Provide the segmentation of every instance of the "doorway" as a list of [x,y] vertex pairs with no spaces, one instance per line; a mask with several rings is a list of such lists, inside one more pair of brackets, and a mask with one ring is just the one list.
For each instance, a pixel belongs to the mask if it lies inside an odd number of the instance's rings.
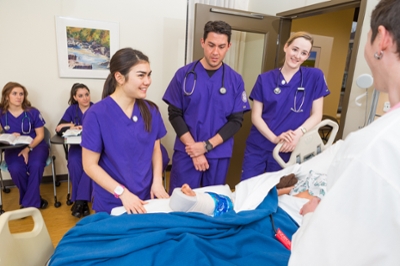
[[[290,20],[282,19],[277,17],[243,11],[212,6],[201,4],[196,4],[195,15],[194,38],[193,57],[194,61],[203,57],[203,50],[200,44],[200,40],[202,37],[204,25],[211,20],[222,20],[228,23],[232,28],[231,47],[225,57],[224,62],[241,74],[244,80],[246,93],[250,95],[251,90],[256,81],[258,74],[275,68],[278,59],[277,54],[283,55],[282,40],[286,40],[289,36]],[[239,183],[241,174],[241,170],[246,140],[251,128],[251,111],[245,113],[242,127],[234,137],[234,147],[226,182],[232,187]]]
[[[341,51],[333,52],[335,57],[337,53],[344,53],[345,58],[340,69],[337,65],[330,66],[328,71],[339,75],[339,83],[337,95],[337,99],[332,104],[333,115],[335,118],[339,103],[347,52],[349,46],[350,32],[354,10],[360,5],[359,1],[354,1],[332,0],[330,3],[335,7],[330,7],[329,3],[322,5],[321,9],[311,11],[306,8],[286,12],[278,17],[238,10],[223,8],[200,4],[196,4],[194,35],[193,60],[203,57],[203,52],[199,41],[202,37],[204,24],[209,20],[223,20],[230,24],[236,35],[241,36],[232,38],[233,56],[227,56],[225,62],[243,76],[247,95],[249,95],[258,75],[259,74],[277,67],[284,57],[283,46],[292,31],[307,31],[314,35],[310,25],[303,25],[310,17],[329,16],[332,20],[326,22],[329,28],[334,28],[336,21],[342,18],[337,15],[350,14],[349,30],[340,29],[347,33],[347,41],[344,41],[346,49]],[[226,182],[232,187],[239,183],[246,140],[251,127],[251,113],[247,112],[245,116],[242,128],[234,137],[235,143]],[[346,106],[350,92],[345,92],[343,97],[342,118],[346,113]],[[352,77],[352,61],[354,68],[355,56],[351,56],[349,67],[349,76]],[[353,45],[353,54],[357,54],[358,42],[356,34]],[[361,28],[363,19],[364,13],[359,14],[357,28]],[[252,57],[257,58],[249,68],[246,61],[250,61]],[[351,88],[352,79],[347,79],[346,87]],[[326,36],[326,25],[321,34],[321,38]],[[228,61],[231,57],[236,58],[232,61]],[[313,5],[314,9],[321,5]],[[322,20],[327,20],[327,17],[322,17]],[[343,128],[338,132],[342,134]],[[325,50],[323,45],[320,50]],[[318,24],[314,21],[310,24]],[[239,46],[245,46],[242,50]],[[330,57],[329,61],[335,61]],[[337,5],[338,1],[343,3]],[[335,89],[330,86],[330,90]],[[254,49],[250,49],[253,45]]]

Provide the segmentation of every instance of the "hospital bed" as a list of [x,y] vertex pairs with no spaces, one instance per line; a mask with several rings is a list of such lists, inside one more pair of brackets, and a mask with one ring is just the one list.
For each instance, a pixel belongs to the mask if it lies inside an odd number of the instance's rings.
[[[332,146],[337,134],[339,127],[337,123],[331,119],[325,119],[318,124],[301,137],[299,142],[286,163],[280,155],[279,151],[282,145],[282,143],[276,145],[273,151],[273,155],[275,159],[280,165],[281,167],[286,168],[294,164],[302,164],[298,171],[294,174],[298,180],[304,179],[309,177],[311,171],[321,175],[326,174],[329,166],[341,144],[343,140],[340,140]],[[289,195],[280,195],[278,205],[283,209],[301,226],[302,218],[299,212],[303,205],[309,201],[303,198],[293,197]],[[309,159],[316,158],[313,160]],[[320,154],[320,156],[315,157]]]
[[[312,169],[319,171],[327,171],[328,165],[336,152],[337,147],[329,148],[330,142],[321,146],[323,153],[308,160],[301,164],[295,163],[287,166],[280,171],[265,174],[243,181],[236,186],[233,197],[235,212],[230,212],[218,217],[211,217],[198,213],[169,212],[168,200],[149,200],[145,207],[149,213],[138,215],[124,215],[115,216],[104,213],[99,213],[86,217],[79,221],[75,227],[68,231],[56,248],[49,265],[208,265],[287,265],[290,254],[289,250],[276,239],[274,229],[279,228],[290,238],[296,231],[300,222],[297,222],[278,206],[278,199],[275,187],[282,177],[292,173],[298,176],[304,176]],[[210,187],[199,189],[210,191]],[[297,208],[289,203],[289,207]],[[310,130],[309,135],[314,131]]]
[[[277,144],[273,151],[273,155],[275,160],[279,163],[281,167],[285,168],[296,163],[300,163],[304,162],[321,153],[325,150],[332,145],[335,139],[339,128],[338,124],[334,121],[330,119],[325,119],[301,137],[301,139],[292,153],[289,161],[285,162],[282,158],[279,153],[280,148],[282,147],[283,143]],[[329,134],[326,132],[326,128],[330,128]],[[323,133],[319,132],[324,128],[325,129]]]

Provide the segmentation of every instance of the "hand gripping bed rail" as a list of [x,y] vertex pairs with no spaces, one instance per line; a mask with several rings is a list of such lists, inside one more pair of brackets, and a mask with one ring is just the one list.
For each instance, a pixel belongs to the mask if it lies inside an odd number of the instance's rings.
[[[330,119],[325,119],[301,137],[296,147],[292,153],[288,162],[286,164],[279,154],[279,150],[283,144],[281,143],[277,144],[273,151],[273,156],[275,160],[279,163],[281,167],[285,168],[296,163],[301,163],[313,157],[322,152],[330,146],[332,145],[338,131],[339,125],[334,121]],[[325,144],[324,140],[319,131],[323,127],[325,127],[328,126],[332,128],[329,134],[328,138]]]
[[[52,242],[40,211],[35,208],[32,207],[28,208],[20,209],[3,213],[0,217],[0,265],[45,265],[46,263],[54,252],[54,248]],[[9,227],[9,221],[23,219],[21,218],[32,216],[34,224],[31,231],[19,233],[11,233]],[[24,225],[30,225],[30,220],[13,221]]]

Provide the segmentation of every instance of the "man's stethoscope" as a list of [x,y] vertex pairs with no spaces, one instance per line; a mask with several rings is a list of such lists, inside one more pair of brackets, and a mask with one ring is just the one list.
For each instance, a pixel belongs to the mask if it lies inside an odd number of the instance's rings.
[[[183,83],[183,91],[186,96],[188,96],[192,95],[195,89],[197,78],[197,74],[195,71],[195,69],[200,60],[198,60],[190,71],[185,74],[185,77]],[[194,80],[192,88],[190,92],[189,93],[186,89],[186,81],[187,77],[191,74],[195,75],[194,76]],[[219,91],[222,95],[226,94],[227,91],[225,87],[224,86],[224,81],[225,67],[223,62],[221,62],[222,64],[223,69],[222,78],[222,85]]]
[[[294,112],[298,113],[303,112],[302,106],[303,106],[305,99],[305,89],[303,86],[303,75],[301,67],[300,66],[301,82],[300,87],[298,87],[295,93],[294,100],[294,106],[290,109]],[[303,91],[303,95],[301,103],[299,107],[300,108],[296,108],[297,99],[297,95],[299,91]],[[277,80],[276,82],[276,86],[274,90],[274,93],[278,95],[279,94],[281,93],[281,89],[279,87],[279,79],[280,75],[278,74]]]
[[[21,130],[23,134],[30,134],[31,130],[31,122],[29,117],[26,112],[25,110],[24,112],[24,117],[22,118],[21,125]],[[4,126],[4,130],[8,131],[9,129],[10,131],[10,126],[8,124],[8,115],[6,112],[6,116],[5,119],[6,125]],[[24,120],[27,119],[28,121],[29,128],[28,131],[24,131]]]

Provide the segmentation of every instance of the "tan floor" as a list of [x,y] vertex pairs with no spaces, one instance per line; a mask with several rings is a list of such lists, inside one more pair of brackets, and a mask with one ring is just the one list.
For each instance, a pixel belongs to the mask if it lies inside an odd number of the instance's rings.
[[[43,217],[53,243],[54,247],[57,245],[65,233],[77,223],[80,219],[77,218],[71,215],[70,206],[66,205],[67,189],[67,183],[63,181],[57,189],[57,199],[61,202],[61,206],[55,209],[54,202],[53,184],[41,184],[41,194],[43,198],[47,200],[49,204],[47,208],[41,211]],[[19,191],[14,186],[9,194],[3,192],[3,210],[9,211],[21,208],[18,203],[19,195]],[[33,227],[33,221],[31,217],[26,218],[26,219],[10,221],[9,225],[11,233],[31,231]]]
[[[54,199],[53,184],[41,184],[41,196],[49,202],[48,208],[41,210],[41,212],[45,222],[54,246],[55,248],[65,233],[77,223],[80,219],[77,218],[71,215],[71,206],[66,205],[66,200],[68,192],[67,187],[67,182],[61,182],[60,186],[57,189],[57,198],[61,205],[59,208],[55,208],[54,203]],[[7,194],[3,192],[3,208],[6,212],[20,208],[18,203],[19,199],[19,190],[15,187],[10,188],[11,192]],[[24,232],[32,230],[33,226],[33,221],[31,217],[25,219],[10,221],[9,225],[11,233]],[[166,173],[167,181],[167,188],[169,185],[169,172]]]

